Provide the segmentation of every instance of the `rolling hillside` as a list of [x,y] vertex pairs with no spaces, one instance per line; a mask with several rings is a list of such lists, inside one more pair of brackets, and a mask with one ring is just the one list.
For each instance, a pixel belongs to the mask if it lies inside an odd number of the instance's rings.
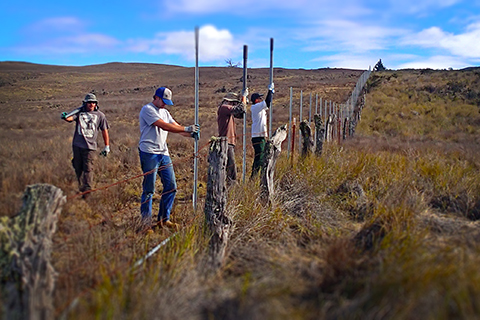
[[[165,85],[172,88],[175,105],[171,113],[180,123],[189,124],[193,118],[193,68],[159,65],[115,63],[89,67],[61,67],[2,62],[0,66],[0,170],[2,220],[18,212],[25,186],[34,183],[48,183],[61,187],[67,198],[54,240],[53,263],[58,275],[55,292],[55,317],[73,319],[104,318],[149,319],[473,319],[480,315],[480,254],[480,182],[479,178],[480,70],[475,68],[455,71],[403,70],[373,73],[367,85],[364,109],[354,137],[339,143],[326,143],[322,156],[294,157],[292,162],[283,151],[276,168],[276,198],[270,207],[258,202],[259,180],[246,181],[229,189],[227,210],[234,223],[224,264],[219,271],[210,272],[206,261],[209,237],[204,225],[203,206],[206,187],[208,140],[216,131],[216,108],[225,91],[240,91],[242,71],[236,68],[200,68],[200,121],[202,128],[200,162],[199,211],[192,210],[192,142],[188,138],[168,136],[178,184],[173,220],[182,226],[180,232],[159,228],[152,234],[137,233],[141,188],[141,180],[132,178],[141,173],[138,157],[138,113],[142,105],[149,102],[155,87]],[[60,113],[78,106],[85,92],[97,92],[101,107],[111,124],[111,156],[96,159],[96,187],[104,187],[126,179],[121,183],[95,192],[86,200],[75,198],[76,182],[70,162],[73,126],[60,120]],[[293,87],[297,116],[300,90],[304,93],[304,105],[310,93],[340,103],[346,100],[362,71],[335,69],[301,70],[275,69],[274,126],[284,124],[288,120],[289,88]],[[249,90],[265,92],[268,81],[268,69],[249,69]],[[132,269],[133,264],[166,238],[170,241],[138,269]],[[250,167],[253,153],[249,144],[247,162]],[[157,209],[159,196],[157,192],[154,203]],[[237,166],[241,155],[237,149]]]

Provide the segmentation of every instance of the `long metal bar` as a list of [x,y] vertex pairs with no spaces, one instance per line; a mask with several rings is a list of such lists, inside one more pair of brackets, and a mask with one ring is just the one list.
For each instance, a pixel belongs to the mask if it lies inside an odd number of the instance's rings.
[[[195,124],[199,124],[199,68],[198,63],[199,41],[199,29],[197,26],[195,29]],[[194,175],[193,198],[193,206],[194,214],[196,214],[197,204],[197,197],[198,175],[198,155],[199,143],[198,138],[196,136],[194,146]]]
[[[301,90],[300,97],[300,106],[299,123],[299,127],[300,129],[300,124],[303,120],[303,90]],[[299,149],[299,153],[301,153],[301,140],[302,138],[300,132],[298,137],[299,141],[298,143]]]
[[288,145],[287,158],[291,157],[290,156],[291,143],[292,127],[292,100],[293,90],[291,86],[290,88],[290,100],[289,113],[289,117],[288,136]]
[[[274,43],[274,39],[272,38],[270,38],[270,84],[273,83],[273,55]],[[272,131],[273,111],[273,98],[272,100],[269,107],[269,129],[268,136],[271,137],[272,135]]]
[[143,263],[157,252],[160,248],[168,243],[177,233],[175,233],[172,235],[164,240],[148,252],[144,257],[139,260],[133,265],[132,269],[134,269],[138,267],[143,264]]
[[[247,116],[247,113],[245,113],[243,119],[243,156],[242,173],[242,177],[243,183],[245,183],[246,175],[246,132],[247,124],[246,120]],[[243,50],[243,89],[244,91],[247,87],[247,67],[248,49],[247,45],[244,45]]]
[[311,125],[312,117],[312,93],[310,93],[309,100],[309,125]]

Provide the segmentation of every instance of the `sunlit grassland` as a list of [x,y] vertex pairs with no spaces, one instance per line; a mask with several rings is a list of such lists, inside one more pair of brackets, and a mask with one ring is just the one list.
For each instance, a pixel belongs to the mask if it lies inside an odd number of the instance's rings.
[[[480,105],[480,71],[455,71],[428,71],[394,71],[374,74],[369,81],[370,92],[368,96],[368,107],[362,115],[364,121],[360,125],[360,129],[369,134],[378,134],[398,137],[402,139],[440,140],[455,141],[478,141],[480,118],[478,106]],[[376,90],[379,85],[382,89]]]
[[[105,111],[111,123],[112,153],[108,158],[97,157],[95,176],[97,190],[86,200],[75,197],[76,183],[70,162],[72,125],[60,122],[57,112],[48,113],[33,109],[29,118],[11,112],[0,128],[1,201],[5,216],[17,213],[25,184],[50,183],[62,188],[67,196],[54,240],[53,263],[58,275],[55,297],[56,316],[66,315],[68,319],[104,318],[111,319],[437,319],[473,319],[480,313],[480,251],[480,194],[478,132],[478,75],[473,71],[420,71],[412,70],[372,74],[361,120],[354,137],[339,144],[326,144],[321,157],[311,156],[286,159],[285,147],[275,169],[276,192],[272,205],[266,206],[259,199],[259,180],[248,180],[253,150],[248,150],[246,182],[229,188],[227,210],[234,222],[224,266],[213,273],[206,264],[209,236],[204,224],[203,205],[206,190],[207,148],[202,148],[199,155],[199,201],[195,212],[192,203],[192,141],[182,137],[169,136],[178,185],[173,220],[182,226],[179,232],[157,228],[153,234],[137,233],[141,188],[140,169],[136,145],[138,141],[137,115],[142,101],[118,99],[115,111],[105,103]],[[202,110],[202,147],[215,132],[215,113]],[[165,239],[170,239],[159,251],[139,267],[133,267],[146,253]],[[173,115],[183,120],[191,119],[191,109]],[[241,174],[241,147],[237,147],[237,168]],[[154,203],[154,212],[158,209],[160,185]],[[123,179],[124,183],[101,189]]]
[[[265,207],[257,199],[259,189],[256,180],[230,190],[228,209],[235,222],[235,230],[230,241],[228,258],[223,269],[214,274],[208,273],[204,264],[208,238],[204,230],[202,215],[192,219],[164,248],[139,270],[112,274],[110,262],[93,270],[107,268],[97,288],[87,293],[77,316],[81,318],[93,314],[104,316],[152,317],[157,314],[175,318],[229,317],[235,315],[239,317],[296,318],[376,318],[425,319],[470,318],[478,312],[479,285],[478,260],[478,223],[466,218],[467,212],[449,212],[432,206],[431,200],[446,193],[457,194],[467,183],[472,203],[478,200],[479,183],[471,164],[462,161],[458,164],[451,155],[438,154],[435,150],[419,150],[413,158],[408,150],[402,153],[376,152],[330,146],[326,148],[329,155],[322,158],[308,157],[291,165],[288,159],[282,158],[277,167],[277,203],[271,207]],[[361,219],[351,214],[356,199],[354,194],[335,192],[347,180],[356,180],[362,185],[372,210]],[[358,235],[361,230],[371,230],[371,246],[367,247]]]

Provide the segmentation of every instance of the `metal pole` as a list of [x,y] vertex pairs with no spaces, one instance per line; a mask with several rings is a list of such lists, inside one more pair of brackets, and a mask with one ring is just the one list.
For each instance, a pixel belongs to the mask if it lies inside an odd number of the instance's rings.
[[327,111],[327,105],[328,101],[326,99],[325,101],[324,112],[325,122],[325,124],[328,118]]
[[289,123],[288,138],[287,159],[290,155],[291,142],[292,126],[292,93],[293,95],[292,87],[290,87],[290,97],[289,116]]
[[[245,112],[243,119],[243,171],[242,175],[243,183],[245,183],[246,171],[246,129],[247,125],[246,121],[247,115]],[[244,45],[243,56],[243,90],[245,90],[247,86],[247,67],[248,49],[247,45]]]
[[[300,125],[300,124],[303,120],[303,90],[301,90],[300,101],[300,106],[299,123],[299,127]],[[302,138],[300,132],[299,135],[299,143],[298,141],[299,149],[299,154],[301,151],[301,140]]]
[[[272,38],[270,38],[270,84],[273,83],[273,57],[274,39]],[[269,128],[268,137],[271,137],[272,135],[273,107],[273,98],[272,100],[269,107]]]
[[[199,28],[195,26],[195,124],[199,124],[199,68],[198,63],[199,41]],[[196,137],[194,145],[194,175],[193,198],[193,206],[194,214],[196,214],[197,204],[197,196],[198,174],[198,137]]]
[[295,147],[295,138],[296,124],[296,120],[297,119],[293,118],[292,135],[291,153],[291,155],[290,159],[291,163],[290,163],[293,168],[294,149]]
[[309,125],[311,125],[312,111],[312,95],[310,92],[309,108]]

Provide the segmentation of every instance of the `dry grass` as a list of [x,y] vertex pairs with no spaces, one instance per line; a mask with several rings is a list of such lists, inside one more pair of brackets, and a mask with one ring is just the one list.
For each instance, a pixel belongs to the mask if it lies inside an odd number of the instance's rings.
[[[137,120],[139,108],[148,101],[150,86],[175,71],[170,86],[188,93],[191,85],[189,68],[153,69],[140,65],[119,75],[115,84],[111,82],[111,73],[122,69],[123,65],[112,65],[110,73],[91,67],[78,72],[56,70],[55,78],[47,68],[32,72],[2,74],[0,101],[4,116],[0,120],[0,202],[4,208],[2,215],[13,216],[18,210],[26,184],[51,183],[64,190],[68,198],[56,233],[53,260],[58,277],[55,295],[56,316],[66,315],[70,319],[102,318],[235,319],[469,319],[478,317],[480,292],[479,254],[480,182],[478,178],[478,75],[475,70],[454,72],[406,71],[377,73],[369,82],[370,90],[356,137],[340,145],[326,144],[322,157],[295,158],[292,165],[284,153],[277,164],[275,202],[267,208],[258,201],[259,181],[252,179],[229,189],[228,211],[235,223],[224,267],[214,274],[206,272],[205,259],[209,239],[204,227],[203,206],[206,185],[207,151],[204,147],[199,154],[200,197],[197,213],[192,210],[192,143],[188,139],[171,135],[169,141],[179,187],[173,219],[183,226],[178,233],[163,229],[148,235],[137,233],[141,187],[141,179],[132,179],[115,186],[95,192],[86,200],[74,197],[77,187],[70,161],[73,126],[59,120],[59,113],[76,105],[64,88],[91,89],[109,92],[100,98],[102,108],[111,124],[112,154],[107,158],[97,157],[95,177],[96,187],[103,187],[140,174],[137,145],[138,133]],[[344,97],[356,79],[351,72],[336,70],[319,76],[312,72],[282,70],[277,73],[276,120],[285,122],[289,114],[280,106],[285,105],[289,84]],[[239,87],[239,77],[226,68],[205,69],[202,101],[210,107],[201,110],[202,147],[215,131],[215,108],[223,85],[229,90]],[[193,111],[190,94],[179,94],[179,101],[185,108],[172,110],[174,117],[185,124],[192,117]],[[171,239],[139,269],[132,266],[150,250],[165,239]],[[259,88],[269,70],[256,70],[252,74],[252,86]],[[237,148],[237,166],[241,173],[240,148]],[[250,170],[252,151],[249,147],[247,165]],[[44,99],[51,95],[48,105]]]

